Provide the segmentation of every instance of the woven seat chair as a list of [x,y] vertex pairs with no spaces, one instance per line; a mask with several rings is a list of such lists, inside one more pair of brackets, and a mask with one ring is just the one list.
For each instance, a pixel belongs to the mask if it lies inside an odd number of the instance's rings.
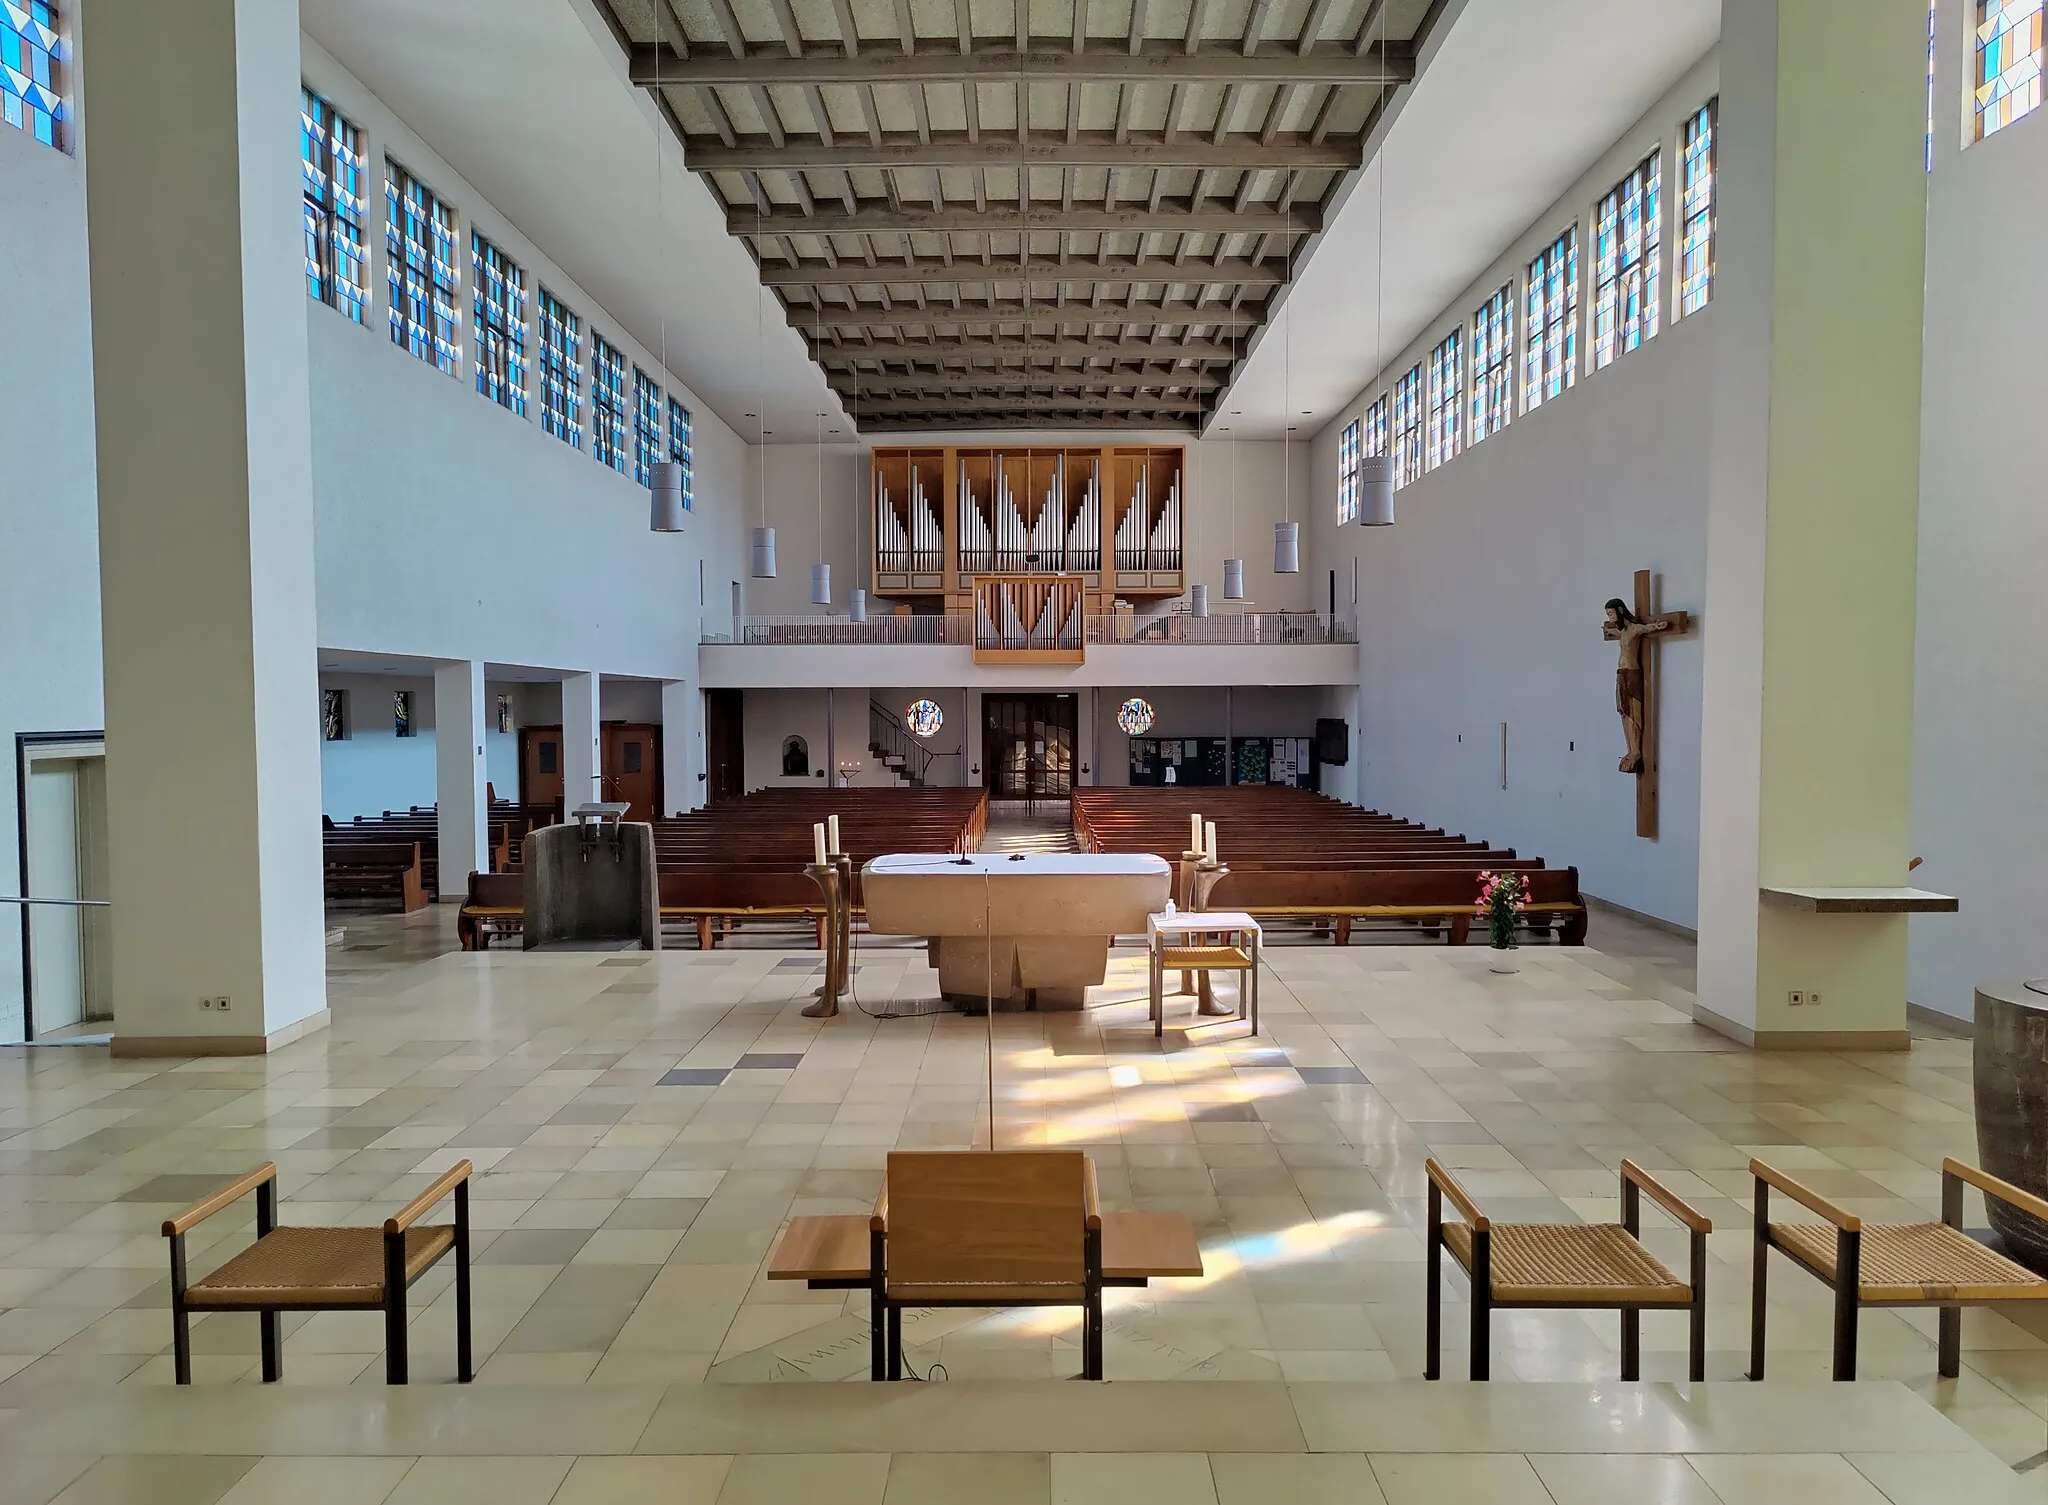
[[[1943,1161],[1942,1221],[1870,1225],[1778,1170],[1754,1159],[1749,1166],[1755,1178],[1751,1380],[1762,1380],[1765,1371],[1768,1255],[1774,1246],[1835,1291],[1833,1380],[1855,1379],[1858,1320],[1862,1306],[1938,1306],[1938,1373],[1948,1379],[1960,1374],[1962,1307],[2048,1299],[2048,1280],[1969,1237],[1961,1228],[1966,1184],[2035,1217],[2048,1220],[2048,1202],[1952,1157]],[[1769,1214],[1769,1194],[1776,1189],[1827,1221],[1820,1223],[1773,1223]]]
[[[1689,1378],[1705,1379],[1706,1242],[1712,1223],[1630,1160],[1620,1166],[1622,1221],[1618,1224],[1507,1224],[1490,1222],[1447,1169],[1432,1158],[1427,1161],[1428,1216],[1425,1379],[1441,1377],[1441,1253],[1446,1247],[1471,1279],[1470,1378],[1485,1381],[1490,1373],[1490,1315],[1495,1308],[1552,1309],[1615,1309],[1621,1313],[1621,1378],[1640,1379],[1640,1323],[1643,1310],[1690,1310]],[[1671,1273],[1640,1241],[1640,1197],[1645,1191],[1690,1234],[1689,1280]],[[1447,1198],[1466,1221],[1444,1223],[1442,1203]]]
[[[465,1384],[472,1379],[468,1190],[471,1162],[464,1158],[380,1227],[278,1227],[275,1164],[260,1165],[163,1224],[163,1235],[169,1240],[175,1382],[191,1384],[190,1316],[193,1311],[255,1311],[259,1316],[263,1381],[276,1382],[282,1375],[281,1312],[380,1309],[385,1313],[387,1383],[408,1383],[406,1290],[450,1251],[455,1255],[458,1376]],[[257,1195],[257,1240],[197,1282],[187,1279],[185,1234],[253,1190]],[[453,1191],[456,1217],[451,1225],[419,1225],[419,1219]]]

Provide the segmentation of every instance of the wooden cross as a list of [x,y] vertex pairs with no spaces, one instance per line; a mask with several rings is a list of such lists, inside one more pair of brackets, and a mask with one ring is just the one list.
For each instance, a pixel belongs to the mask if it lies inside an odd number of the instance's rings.
[[1642,569],[1634,573],[1633,608],[1617,598],[1606,602],[1603,638],[1621,645],[1616,678],[1616,705],[1623,722],[1627,747],[1619,768],[1637,779],[1636,824],[1638,837],[1655,839],[1658,831],[1657,686],[1655,644],[1665,636],[1690,633],[1693,619],[1687,612],[1659,613],[1654,606],[1652,572]]

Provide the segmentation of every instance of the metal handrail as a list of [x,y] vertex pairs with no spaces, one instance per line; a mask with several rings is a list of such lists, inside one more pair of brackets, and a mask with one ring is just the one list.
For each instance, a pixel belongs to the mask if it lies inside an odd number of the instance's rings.
[[111,907],[111,901],[105,900],[73,899],[49,897],[19,896],[0,895],[0,902],[27,905],[46,905],[76,907]]
[[[1184,611],[1140,620],[1134,614],[1088,615],[1083,622],[1084,641],[1089,645],[1306,646],[1356,643],[1356,629],[1346,618],[1316,611],[1221,612],[1202,619]],[[966,613],[875,616],[857,624],[843,616],[815,613],[756,617],[743,620],[737,632],[705,633],[701,642],[753,646],[918,645],[976,646],[976,620]]]

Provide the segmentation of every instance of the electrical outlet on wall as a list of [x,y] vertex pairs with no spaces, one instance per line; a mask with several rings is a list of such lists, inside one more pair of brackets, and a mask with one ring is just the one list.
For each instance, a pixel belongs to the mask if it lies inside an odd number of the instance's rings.
[[1803,1006],[1809,1002],[1809,995],[1804,990],[1791,990],[1788,994],[1788,1005],[1795,1007]]
[[213,1012],[223,1012],[231,1010],[231,999],[226,996],[210,996],[201,998],[199,1002],[202,1010]]

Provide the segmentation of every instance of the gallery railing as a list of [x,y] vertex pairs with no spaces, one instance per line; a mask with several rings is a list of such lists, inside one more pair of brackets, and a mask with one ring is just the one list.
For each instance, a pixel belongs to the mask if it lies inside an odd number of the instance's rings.
[[1356,630],[1347,620],[1309,611],[1218,613],[1201,619],[1184,612],[1146,619],[1130,614],[1064,616],[1056,611],[1041,612],[1033,621],[1046,624],[1036,633],[1020,619],[1006,639],[1005,624],[990,614],[980,620],[967,614],[899,615],[872,614],[861,624],[827,613],[753,617],[742,620],[737,637],[724,624],[704,630],[703,643],[758,646],[953,645],[971,648],[1033,647],[1041,632],[1057,647],[1126,645],[1290,647],[1356,643]]

